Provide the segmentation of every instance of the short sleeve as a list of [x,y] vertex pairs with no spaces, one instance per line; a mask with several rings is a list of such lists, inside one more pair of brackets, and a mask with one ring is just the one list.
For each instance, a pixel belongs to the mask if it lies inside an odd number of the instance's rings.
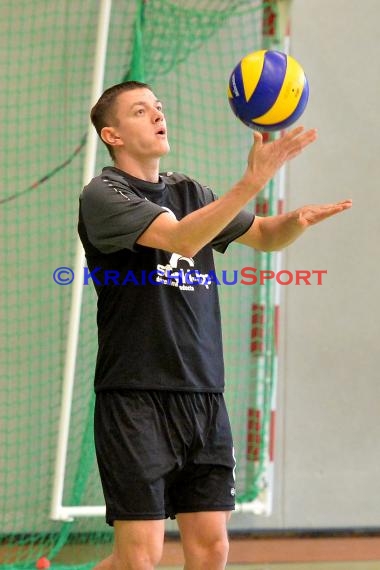
[[159,215],[167,212],[163,208],[152,202],[138,196],[128,187],[119,188],[113,184],[109,184],[100,177],[92,180],[84,189],[80,196],[80,213],[89,240],[93,246],[103,253],[108,254],[124,249],[135,250],[136,241],[155,219]]
[[[229,244],[245,233],[250,228],[254,221],[255,215],[247,210],[245,208],[211,241],[212,248],[221,253],[225,252]],[[218,199],[217,195],[207,186],[203,186],[202,189],[206,196],[206,202],[209,203]]]
[[247,210],[242,210],[212,241],[212,247],[217,251],[221,253],[225,252],[229,244],[245,233],[250,228],[254,221],[255,215]]

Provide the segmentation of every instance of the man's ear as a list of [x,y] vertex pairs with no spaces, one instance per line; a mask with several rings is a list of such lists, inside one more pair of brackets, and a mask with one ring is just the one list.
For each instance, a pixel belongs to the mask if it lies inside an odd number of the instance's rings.
[[117,130],[113,127],[108,127],[110,126],[106,127],[103,127],[100,134],[103,141],[107,144],[111,146],[119,146],[123,144],[119,135],[118,136]]

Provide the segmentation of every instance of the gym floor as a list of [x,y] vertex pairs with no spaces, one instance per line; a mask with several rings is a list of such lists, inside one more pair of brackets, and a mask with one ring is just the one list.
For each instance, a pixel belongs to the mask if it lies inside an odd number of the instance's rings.
[[[380,570],[380,536],[352,536],[291,537],[258,537],[230,538],[229,570],[349,570]],[[166,540],[163,559],[160,568],[174,569],[183,567],[183,557],[180,543],[176,540]]]
[[[380,533],[375,535],[325,536],[262,536],[230,537],[230,546],[228,570],[380,570]],[[111,544],[96,545],[92,544],[66,544],[53,560],[53,565],[85,564],[94,559],[94,548],[96,558],[105,558],[112,550]],[[184,564],[182,548],[178,538],[172,537],[166,537],[163,556],[159,569],[164,570],[175,570],[182,569]],[[12,562],[10,558],[11,550],[9,546],[2,544],[0,548],[0,564],[6,554],[8,564]],[[19,559],[20,551],[24,547],[15,546],[15,558]]]
[[[374,562],[318,562],[316,563],[312,562],[304,564],[244,564],[228,565],[226,570],[380,570],[380,561],[376,561]],[[159,566],[163,570],[182,570],[184,566]]]

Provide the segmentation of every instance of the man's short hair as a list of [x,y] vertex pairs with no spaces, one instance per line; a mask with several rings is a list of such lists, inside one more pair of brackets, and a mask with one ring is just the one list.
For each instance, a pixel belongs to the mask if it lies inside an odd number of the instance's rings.
[[[152,90],[149,85],[145,83],[137,81],[127,81],[112,86],[105,90],[97,102],[91,110],[90,114],[91,120],[100,138],[101,138],[101,132],[104,127],[110,126],[115,120],[115,104],[118,97],[122,92],[145,88]],[[115,159],[114,151],[112,146],[106,143],[101,139],[106,146],[112,159]]]

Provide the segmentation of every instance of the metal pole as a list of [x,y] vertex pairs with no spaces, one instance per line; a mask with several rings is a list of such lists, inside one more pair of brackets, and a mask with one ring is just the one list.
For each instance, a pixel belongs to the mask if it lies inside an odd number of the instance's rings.
[[[85,259],[83,248],[78,237],[77,241],[74,273],[75,277],[73,285],[64,371],[61,406],[52,496],[50,516],[53,520],[72,520],[62,507],[66,461],[69,434],[72,398],[75,375],[77,350],[79,334],[83,287],[83,270]],[[91,104],[95,103],[101,94],[103,86],[109,28],[112,4],[112,0],[101,0],[98,18],[98,22],[91,95]],[[87,184],[94,175],[96,163],[97,143],[97,134],[89,121],[83,176],[83,187]]]

